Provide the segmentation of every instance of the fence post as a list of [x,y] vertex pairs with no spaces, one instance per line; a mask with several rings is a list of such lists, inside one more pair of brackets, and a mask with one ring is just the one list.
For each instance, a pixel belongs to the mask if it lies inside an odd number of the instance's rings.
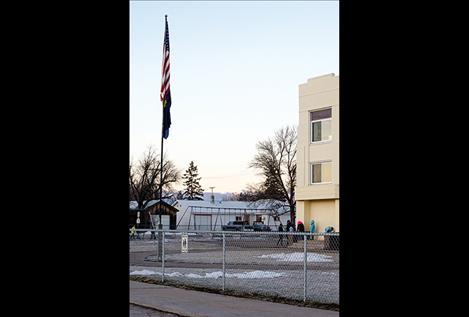
[[304,247],[304,302],[306,302],[307,294],[307,241],[306,237],[307,238],[306,234],[303,235]]
[[164,282],[165,268],[165,233],[163,230],[162,235],[162,282]]
[[225,233],[223,233],[223,253],[222,257],[223,267],[222,284],[222,291],[225,291],[225,258],[226,254],[225,237]]

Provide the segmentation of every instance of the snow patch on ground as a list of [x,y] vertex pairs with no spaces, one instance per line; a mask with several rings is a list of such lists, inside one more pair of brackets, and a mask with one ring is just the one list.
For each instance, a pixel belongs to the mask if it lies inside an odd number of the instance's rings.
[[[286,275],[285,273],[281,273],[266,271],[250,271],[252,272],[234,273],[225,273],[226,278],[252,279],[261,278],[270,278],[281,277]],[[179,272],[165,273],[165,276],[170,277],[183,277],[201,279],[215,279],[222,278],[224,272],[220,271],[216,271],[214,272],[206,273],[203,275],[192,273],[184,274]],[[162,273],[148,270],[142,270],[140,271],[134,271],[129,274],[131,275],[162,275]]]
[[153,271],[147,270],[141,270],[139,271],[134,271],[129,274],[132,275],[155,275],[158,273]]
[[[251,279],[260,278],[273,278],[278,277],[285,276],[285,273],[281,273],[266,271],[250,271],[252,272],[234,273],[225,273],[225,277],[228,278]],[[214,271],[216,272],[207,273],[204,275],[200,275],[191,273],[186,275],[187,277],[194,278],[222,278],[224,272],[220,271]]]
[[[293,253],[285,253],[271,254],[258,256],[258,258],[270,258],[278,260],[276,261],[289,262],[303,262],[304,260],[304,253],[300,252],[295,252]],[[329,256],[316,253],[308,253],[307,256],[307,261],[310,262],[333,262],[332,256]]]

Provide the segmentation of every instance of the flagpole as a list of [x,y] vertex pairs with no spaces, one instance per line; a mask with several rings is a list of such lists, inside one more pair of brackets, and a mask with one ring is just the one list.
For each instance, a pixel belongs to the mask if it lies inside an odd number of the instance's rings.
[[[159,217],[159,229],[162,229],[162,218],[161,220],[162,214],[161,209],[162,203],[162,199],[163,179],[163,147],[164,143],[163,139],[164,131],[164,102],[163,100],[162,113],[162,121],[161,140],[161,152],[160,156],[161,160],[160,183],[160,198]],[[167,22],[167,16],[165,13],[165,26]]]
[[[162,224],[162,204],[163,200],[162,200],[163,178],[163,155],[164,137],[163,139],[164,131],[164,101],[163,99],[162,110],[162,120],[161,141],[161,148],[160,157],[161,161],[160,166],[160,194],[159,215],[158,236],[158,260],[162,262],[162,231],[161,231],[163,227]],[[167,16],[165,13],[165,26],[167,22]]]
[[163,152],[164,140],[163,136],[164,132],[164,105],[162,108],[162,122],[161,141],[161,152],[160,157],[161,161],[160,168],[160,198],[159,217],[159,229],[161,229],[162,223],[161,224],[162,218],[161,220],[162,215],[161,208],[162,199],[163,179]]
[[159,214],[158,235],[158,260],[162,262],[162,227],[162,199],[163,177],[163,147],[164,141],[163,143],[164,121],[164,106],[162,106],[162,123],[161,144],[161,152],[160,157],[161,161],[160,166],[160,193]]

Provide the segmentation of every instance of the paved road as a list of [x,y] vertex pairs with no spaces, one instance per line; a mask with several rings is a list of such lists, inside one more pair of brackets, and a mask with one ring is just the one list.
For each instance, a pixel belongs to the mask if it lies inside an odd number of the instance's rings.
[[268,317],[302,317],[306,316],[313,317],[339,317],[339,312],[290,305],[223,295],[182,289],[161,285],[157,285],[130,281],[130,303],[153,307],[158,310],[173,313],[184,316],[199,317],[238,317],[245,316]]
[[130,315],[128,316],[133,317],[179,317],[179,315],[171,314],[172,313],[163,312],[152,309],[147,308],[131,304],[130,303],[129,309]]

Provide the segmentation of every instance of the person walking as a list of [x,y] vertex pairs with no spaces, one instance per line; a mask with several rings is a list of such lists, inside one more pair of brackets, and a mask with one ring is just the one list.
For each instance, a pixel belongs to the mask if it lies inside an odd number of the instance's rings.
[[[279,239],[277,243],[277,247],[279,244],[279,242],[282,247],[283,245],[283,234],[279,234]],[[278,228],[278,232],[282,232],[284,231],[282,223],[281,222]]]
[[[296,228],[294,223],[291,223],[290,232],[296,232]],[[297,241],[297,237],[296,235],[292,235],[293,243],[296,243]]]
[[[290,232],[292,231],[292,227],[293,227],[291,222],[292,221],[288,220],[287,219],[286,232]],[[292,236],[290,235],[286,235],[287,241],[287,245],[290,244],[292,244]]]

